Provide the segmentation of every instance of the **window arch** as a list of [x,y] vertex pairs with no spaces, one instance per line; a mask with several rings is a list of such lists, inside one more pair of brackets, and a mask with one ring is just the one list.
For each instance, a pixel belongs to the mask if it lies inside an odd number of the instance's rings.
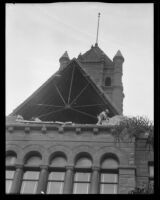
[[117,160],[116,160],[112,158],[107,158],[106,160],[105,158],[101,164],[101,168],[104,169],[117,169],[118,168],[118,164]]
[[24,165],[25,164],[29,166],[39,166],[41,164],[42,160],[40,156],[38,155],[33,155],[35,156],[31,156],[25,161]]
[[22,182],[20,193],[23,194],[35,194],[37,190],[38,183],[40,172],[39,168],[42,163],[42,159],[41,155],[37,152],[30,152],[26,157],[24,163],[24,172]]
[[105,86],[111,86],[111,77],[106,77],[105,80]]
[[117,159],[109,156],[110,157],[106,157],[102,160],[101,165],[100,183],[100,193],[103,194],[116,194],[118,189],[118,163]]
[[50,161],[50,166],[57,167],[65,167],[67,163],[66,158],[63,156],[59,156],[54,158]]
[[76,165],[76,167],[81,167],[88,168],[92,166],[92,160],[90,158],[86,157],[81,157],[77,160]]
[[40,153],[38,152],[30,152],[25,156],[24,161],[24,165],[31,166],[39,166],[42,162],[42,157]]
[[67,161],[65,156],[61,154],[58,155],[51,158],[49,168],[49,173],[48,180],[47,189],[46,193],[49,194],[62,194],[63,192],[64,186],[64,182],[66,169]]
[[8,152],[6,156],[6,165],[14,165],[16,162],[17,158],[17,154],[14,152]]
[[88,194],[90,189],[91,175],[92,159],[87,156],[83,156],[82,158],[82,156],[78,158],[75,164],[75,171],[74,178],[73,193],[76,194]]
[[7,152],[6,157],[6,182],[5,180],[6,188],[5,186],[6,190],[6,193],[10,193],[14,177],[15,173],[15,166],[17,158],[17,154],[15,152],[9,151],[11,152]]

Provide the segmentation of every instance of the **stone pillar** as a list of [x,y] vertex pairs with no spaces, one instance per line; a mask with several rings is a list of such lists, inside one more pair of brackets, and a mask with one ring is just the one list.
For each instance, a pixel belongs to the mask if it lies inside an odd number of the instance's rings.
[[16,169],[13,182],[11,188],[11,192],[9,193],[19,194],[20,192],[22,182],[23,176],[23,165],[16,165]]
[[120,166],[119,169],[119,174],[118,189],[118,193],[121,194],[129,194],[127,193],[135,188],[135,171],[136,167],[134,166]]
[[99,175],[100,177],[99,172],[100,168],[99,167],[95,167],[95,166],[91,169],[93,169],[91,178],[90,193],[93,194],[98,194],[99,192]]
[[41,170],[40,174],[39,179],[37,190],[38,191],[35,193],[39,194],[43,194],[41,192],[47,193],[46,192],[47,183],[48,177],[48,166],[42,165],[40,166]]
[[73,182],[73,166],[66,166],[66,173],[65,177],[64,186],[63,193],[66,194],[72,194]]

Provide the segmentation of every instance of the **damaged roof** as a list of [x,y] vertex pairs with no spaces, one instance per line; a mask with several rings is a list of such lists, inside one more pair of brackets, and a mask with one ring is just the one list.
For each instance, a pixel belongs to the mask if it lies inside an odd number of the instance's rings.
[[109,111],[109,117],[112,117],[120,113],[119,112],[115,105],[112,103],[107,95],[103,93],[102,89],[94,83],[92,79],[83,68],[77,59],[73,58],[69,63],[63,70],[59,70],[53,75],[38,89],[28,98],[10,114],[13,115],[21,115],[26,120],[30,120],[34,117],[36,117],[43,121],[59,121],[64,122],[69,121],[80,124],[93,124],[97,123],[97,116],[99,113],[107,108]]

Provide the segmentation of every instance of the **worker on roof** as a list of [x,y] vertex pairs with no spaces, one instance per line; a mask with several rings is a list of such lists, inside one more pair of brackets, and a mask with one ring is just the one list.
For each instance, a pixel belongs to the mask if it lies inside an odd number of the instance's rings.
[[107,109],[104,111],[103,111],[97,116],[98,120],[97,125],[103,124],[102,123],[102,121],[108,121],[109,120],[108,113],[109,115],[109,110]]

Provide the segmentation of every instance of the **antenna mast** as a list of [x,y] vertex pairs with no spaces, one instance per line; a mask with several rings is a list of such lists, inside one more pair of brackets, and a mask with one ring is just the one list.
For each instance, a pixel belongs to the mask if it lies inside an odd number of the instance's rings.
[[96,43],[95,45],[98,46],[98,38],[99,26],[100,14],[99,12],[98,14],[98,23],[97,30]]

